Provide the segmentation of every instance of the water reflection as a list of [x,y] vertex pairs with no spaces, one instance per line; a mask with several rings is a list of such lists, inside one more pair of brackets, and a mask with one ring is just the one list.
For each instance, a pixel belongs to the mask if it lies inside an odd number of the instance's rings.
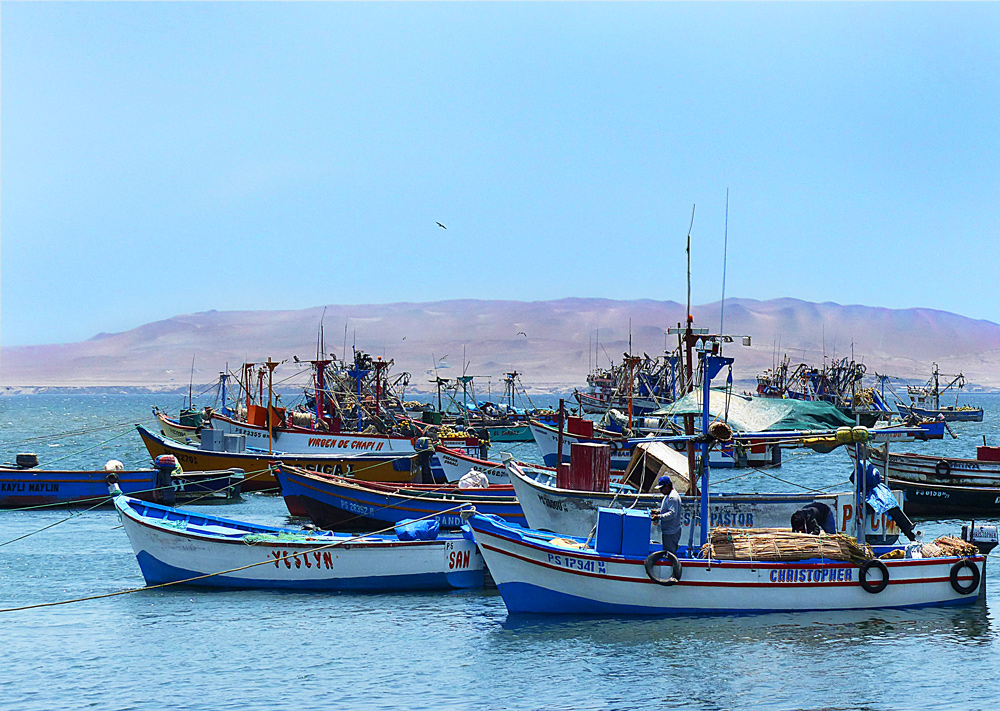
[[877,643],[903,634],[911,641],[927,638],[940,642],[980,645],[993,643],[997,638],[997,627],[987,605],[978,601],[974,604],[956,607],[860,611],[780,613],[758,615],[613,618],[574,616],[509,615],[499,626],[494,635],[498,644],[518,644],[526,640],[556,637],[597,646],[640,646],[665,642],[673,644],[716,644],[723,645],[765,642],[776,645],[789,645],[802,649],[839,642],[847,645]]

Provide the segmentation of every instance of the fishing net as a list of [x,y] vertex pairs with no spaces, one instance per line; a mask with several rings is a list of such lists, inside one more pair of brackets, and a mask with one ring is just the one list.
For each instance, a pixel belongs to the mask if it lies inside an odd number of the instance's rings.
[[859,547],[855,538],[841,534],[829,535],[816,535],[796,533],[786,529],[756,529],[714,528],[710,540],[701,548],[701,557],[719,560],[770,561],[788,562],[819,558],[834,561],[861,562],[875,557],[869,546]]
[[[735,431],[758,432],[770,430],[824,430],[853,425],[854,421],[829,402],[765,398],[733,394],[728,397],[724,389],[712,389],[709,398],[709,412],[712,419],[725,420]],[[685,395],[673,403],[656,411],[655,415],[676,416],[688,414],[701,415],[703,398],[700,389]]]

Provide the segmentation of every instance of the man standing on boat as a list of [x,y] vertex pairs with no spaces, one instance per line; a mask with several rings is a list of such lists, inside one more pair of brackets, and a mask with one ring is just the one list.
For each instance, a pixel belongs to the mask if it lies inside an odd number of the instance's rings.
[[658,521],[660,525],[663,551],[676,555],[681,533],[681,499],[668,475],[662,475],[657,482],[657,488],[664,496],[659,511],[654,511],[652,517],[654,522]]

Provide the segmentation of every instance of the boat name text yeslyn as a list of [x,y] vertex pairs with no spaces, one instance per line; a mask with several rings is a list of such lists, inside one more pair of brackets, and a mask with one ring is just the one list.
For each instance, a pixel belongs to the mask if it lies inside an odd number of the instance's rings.
[[382,451],[385,441],[368,441],[345,439],[313,437],[315,438],[309,438],[308,443],[309,447],[319,447],[371,451]]
[[[303,564],[308,568],[316,567],[318,569],[322,567],[328,569],[333,569],[333,556],[331,552],[327,551],[319,552],[321,551],[288,554],[288,551],[272,550],[271,555],[274,559],[274,564],[276,568],[280,567],[280,563],[283,561],[286,568],[290,569],[293,565],[297,568],[301,568]],[[315,563],[309,559],[311,555],[315,559]]]

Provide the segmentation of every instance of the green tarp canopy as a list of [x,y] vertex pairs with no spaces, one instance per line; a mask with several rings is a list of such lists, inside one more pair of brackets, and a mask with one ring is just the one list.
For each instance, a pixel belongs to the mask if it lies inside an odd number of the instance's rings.
[[[772,430],[825,430],[854,425],[854,420],[830,403],[787,399],[776,399],[734,394],[728,395],[723,387],[710,391],[709,410],[711,419],[725,420],[736,432],[758,432]],[[700,416],[702,412],[702,392],[698,390],[685,395],[675,402],[654,412],[658,416],[674,416],[692,414]]]

